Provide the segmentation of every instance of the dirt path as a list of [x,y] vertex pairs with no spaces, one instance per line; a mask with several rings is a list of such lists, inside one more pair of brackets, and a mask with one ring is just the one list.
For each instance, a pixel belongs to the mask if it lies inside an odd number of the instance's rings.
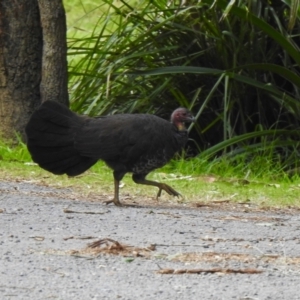
[[[300,231],[299,212],[294,210],[263,210],[243,204],[216,203],[210,206],[175,205],[170,203],[160,203],[147,199],[141,199],[136,207],[128,207],[122,208],[104,205],[99,201],[85,201],[66,189],[55,189],[22,182],[0,182],[0,299],[169,299],[241,299],[245,300],[280,299],[300,299],[299,287],[300,277]],[[97,242],[94,248],[88,247],[91,243]]]

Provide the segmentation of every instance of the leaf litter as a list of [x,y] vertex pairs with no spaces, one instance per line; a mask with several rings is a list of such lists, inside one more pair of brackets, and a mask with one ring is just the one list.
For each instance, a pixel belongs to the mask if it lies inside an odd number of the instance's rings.
[[97,257],[102,254],[117,255],[128,257],[140,257],[151,258],[151,252],[156,249],[155,245],[151,245],[147,247],[139,247],[127,245],[119,242],[110,238],[103,238],[88,244],[87,247],[81,250],[73,250],[69,253],[74,256],[84,256],[88,255],[92,257]]
[[[80,258],[91,259],[95,259],[102,255],[109,255],[125,257],[127,259],[131,262],[136,258],[155,259],[159,259],[163,261],[168,261],[195,264],[204,263],[224,265],[228,265],[231,263],[240,263],[244,265],[239,268],[225,267],[220,267],[216,266],[212,267],[185,269],[161,268],[155,272],[159,274],[194,274],[207,273],[230,274],[259,274],[264,272],[264,268],[260,268],[256,266],[267,264],[278,265],[293,265],[297,267],[300,263],[300,257],[288,257],[277,254],[268,254],[254,255],[242,253],[205,252],[192,252],[180,253],[169,255],[156,252],[158,246],[162,245],[151,244],[146,247],[141,247],[125,244],[110,238],[103,238],[87,244],[85,248],[78,250],[67,250],[69,251],[51,250],[45,251],[44,254],[61,255],[69,255]],[[172,247],[174,245],[164,245]]]
[[[126,257],[141,257],[150,259],[154,256],[152,254],[156,249],[156,245],[152,244],[147,247],[138,247],[124,244],[112,239],[108,238],[104,238],[88,244],[87,247],[80,251],[75,250],[71,251],[71,255],[81,257],[86,257],[87,254],[95,257],[95,258],[102,254],[115,255]],[[263,272],[262,270],[251,268],[234,269],[232,268],[198,268],[196,269],[161,269],[155,272],[161,274],[195,274],[206,273],[241,274],[259,274]],[[202,253],[186,253],[184,254],[172,256],[172,261],[195,261],[196,257],[205,257],[206,255]],[[240,254],[234,254],[238,257],[244,255]],[[208,257],[212,257],[211,253],[209,253]],[[164,257],[170,257],[169,255]],[[161,258],[164,256],[162,254]]]

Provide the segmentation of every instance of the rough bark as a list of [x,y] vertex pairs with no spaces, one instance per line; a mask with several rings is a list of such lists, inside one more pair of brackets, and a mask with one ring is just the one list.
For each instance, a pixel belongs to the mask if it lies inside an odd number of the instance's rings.
[[53,100],[68,104],[67,78],[66,41],[66,24],[64,8],[61,0],[0,0],[0,121],[0,135],[6,139],[15,139],[15,132],[19,132],[24,136],[24,129],[32,112],[42,101]]
[[40,102],[40,85],[41,71],[42,49],[42,30],[40,25],[39,8],[36,0],[1,0],[0,3],[0,121],[0,135],[6,138],[10,138],[15,139],[15,131],[23,133],[25,126],[33,110]]
[[42,101],[53,100],[68,105],[69,103],[67,84],[68,83],[67,68],[67,60],[66,55],[67,55],[66,32],[66,20],[64,8],[62,4],[62,0],[38,0],[40,11],[41,23],[43,31],[43,54],[42,69],[41,92],[41,97]]

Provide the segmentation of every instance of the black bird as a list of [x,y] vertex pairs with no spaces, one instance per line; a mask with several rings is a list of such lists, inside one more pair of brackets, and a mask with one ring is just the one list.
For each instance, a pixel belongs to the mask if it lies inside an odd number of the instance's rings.
[[26,127],[27,145],[33,160],[42,168],[55,174],[66,174],[70,176],[76,176],[87,170],[99,160],[103,160],[113,171],[114,181],[114,198],[106,203],[113,203],[117,206],[123,206],[119,200],[119,183],[127,172],[133,173],[132,178],[135,183],[159,187],[157,198],[161,195],[162,190],[173,196],[181,195],[167,184],[151,181],[146,179],[147,174],[157,168],[164,166],[175,154],[183,148],[188,139],[188,135],[185,124],[195,121],[192,115],[186,108],[178,108],[172,113],[170,122],[154,115],[144,114],[120,114],[96,118],[78,115],[65,106],[53,101],[45,101],[32,115]]

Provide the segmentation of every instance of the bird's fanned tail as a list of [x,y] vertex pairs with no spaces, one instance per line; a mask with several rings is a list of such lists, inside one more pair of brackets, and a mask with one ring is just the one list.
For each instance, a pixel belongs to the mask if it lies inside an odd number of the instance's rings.
[[81,155],[74,145],[77,131],[80,127],[84,125],[84,117],[81,117],[69,110],[67,107],[56,102],[46,101],[42,106],[35,111],[31,117],[29,122],[26,127],[27,143],[28,148],[33,160],[41,167],[55,174],[67,174],[71,176],[79,175],[88,169],[97,162],[97,159],[86,157]]

